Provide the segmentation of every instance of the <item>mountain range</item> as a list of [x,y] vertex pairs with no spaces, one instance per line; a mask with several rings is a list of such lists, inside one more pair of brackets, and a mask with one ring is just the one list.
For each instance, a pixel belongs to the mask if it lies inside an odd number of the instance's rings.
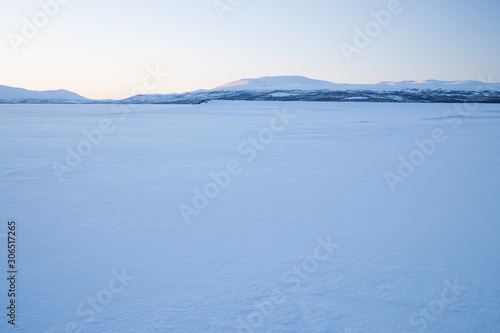
[[444,103],[478,102],[483,103],[500,103],[500,83],[488,83],[477,81],[440,81],[436,80],[416,81],[387,81],[374,84],[339,84],[320,80],[316,80],[301,76],[279,76],[251,79],[246,79],[230,82],[210,90],[200,90],[178,94],[153,94],[137,95],[123,100],[93,100],[66,90],[34,91],[0,85],[0,103],[50,104],[195,104],[215,100],[276,101],[311,101],[366,102]]

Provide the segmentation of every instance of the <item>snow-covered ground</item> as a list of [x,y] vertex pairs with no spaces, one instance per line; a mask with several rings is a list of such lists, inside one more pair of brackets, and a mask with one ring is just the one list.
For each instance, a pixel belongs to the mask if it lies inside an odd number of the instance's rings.
[[[0,105],[1,243],[5,273],[7,220],[14,219],[18,225],[18,287],[16,332],[316,332],[367,333],[438,332],[500,332],[500,105],[456,106],[445,104],[420,104],[269,102],[212,102],[200,105],[137,105]],[[7,280],[2,278],[0,303],[4,311],[0,332],[12,328],[7,323]]]

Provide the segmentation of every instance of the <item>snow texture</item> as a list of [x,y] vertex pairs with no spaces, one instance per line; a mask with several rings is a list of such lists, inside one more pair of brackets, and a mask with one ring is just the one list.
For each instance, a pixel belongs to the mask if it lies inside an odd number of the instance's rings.
[[[454,105],[434,104],[270,102],[211,102],[197,105],[0,105],[0,167],[2,214],[1,248],[5,248],[7,219],[18,222],[19,293],[16,332],[79,332],[100,333],[121,332],[302,332],[379,333],[448,332],[500,332],[500,172],[500,106],[483,103],[462,116],[448,112]],[[241,169],[215,196],[186,223],[179,209],[181,204],[192,206],[195,193],[214,181],[209,174],[227,170],[229,161],[236,161]],[[414,141],[433,140],[433,130],[440,129],[447,138],[423,155],[425,160],[392,192],[385,178],[387,171],[398,175],[399,156],[407,160],[420,148]],[[53,165],[70,167],[59,180]],[[79,160],[74,156],[67,161],[70,150],[88,152]],[[10,331],[4,313],[0,331]],[[249,143],[260,135],[258,150]],[[8,289],[6,278],[2,279],[0,290]]]

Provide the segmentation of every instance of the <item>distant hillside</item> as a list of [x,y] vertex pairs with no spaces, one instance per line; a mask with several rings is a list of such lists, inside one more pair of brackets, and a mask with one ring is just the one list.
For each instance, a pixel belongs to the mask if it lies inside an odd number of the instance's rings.
[[58,104],[63,103],[81,103],[90,102],[93,101],[77,94],[66,90],[60,90],[38,91],[28,90],[21,88],[17,88],[0,85],[0,103],[29,103],[33,104],[40,103],[54,103]]
[[253,79],[246,79],[230,82],[210,90],[200,90],[178,94],[161,94],[139,95],[121,100],[92,100],[66,90],[44,91],[32,91],[20,88],[0,86],[0,103],[32,103],[77,104],[95,103],[104,104],[108,103],[129,104],[194,104],[212,100],[278,101],[318,101],[341,102],[388,102],[411,103],[460,103],[464,102],[493,103],[500,103],[500,83],[487,83],[476,81],[440,81],[436,80],[416,81],[382,82],[375,84],[339,84],[326,81],[316,80],[301,76],[279,76],[277,77],[265,77]]

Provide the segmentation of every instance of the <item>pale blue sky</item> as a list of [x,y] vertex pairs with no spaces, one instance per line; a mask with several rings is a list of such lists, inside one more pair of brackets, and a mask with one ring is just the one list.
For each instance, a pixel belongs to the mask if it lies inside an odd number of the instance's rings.
[[13,1],[0,0],[1,53],[0,84],[39,90],[64,88],[91,98],[119,98],[131,95],[132,89],[141,84],[148,67],[159,67],[171,74],[150,93],[169,93],[211,88],[241,78],[281,75],[300,75],[341,83],[373,83],[381,81],[438,79],[443,80],[477,80],[481,76],[492,75],[495,82],[500,81],[500,19],[500,2],[496,0],[401,0],[402,12],[393,16],[390,24],[348,63],[339,46],[342,42],[353,43],[355,26],[362,28],[374,18],[369,13],[387,8],[389,0],[244,0],[230,12],[226,12],[222,21],[213,6],[214,0],[106,0],[73,0],[61,6],[59,12],[25,44],[20,44],[16,53],[9,40],[9,32],[22,36],[23,17],[30,19],[41,10],[38,0]]

